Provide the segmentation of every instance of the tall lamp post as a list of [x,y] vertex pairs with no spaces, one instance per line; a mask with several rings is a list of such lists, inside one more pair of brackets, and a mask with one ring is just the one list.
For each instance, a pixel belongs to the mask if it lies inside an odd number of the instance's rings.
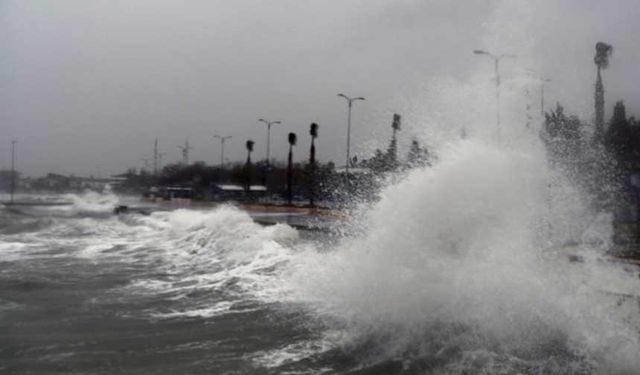
[[281,121],[268,121],[262,118],[257,121],[262,122],[267,125],[267,144],[266,159],[266,163],[264,173],[264,184],[266,189],[268,189],[268,184],[267,177],[270,171],[270,130],[272,125],[281,124]]
[[264,119],[260,119],[257,121],[265,123],[267,126],[267,145],[266,160],[266,164],[268,168],[270,162],[270,160],[269,162],[270,154],[270,130],[272,125],[281,124],[281,121],[268,121]]
[[544,119],[544,93],[545,83],[551,82],[551,79],[545,78],[547,77],[538,76],[534,70],[532,69],[528,69],[527,72],[531,78],[532,78],[540,83],[540,110],[541,118]]
[[11,175],[10,196],[10,202],[13,203],[14,201],[15,179],[15,145],[17,142],[16,140],[12,140],[11,143]]
[[496,90],[496,127],[497,125],[496,132],[497,140],[500,141],[501,140],[500,107],[500,84],[499,63],[502,58],[514,58],[517,56],[510,54],[505,54],[495,55],[486,51],[482,50],[474,50],[473,53],[479,55],[486,55],[494,61],[495,76]]
[[355,97],[351,98],[339,92],[338,96],[344,98],[348,103],[348,108],[347,131],[347,137],[346,156],[346,160],[345,173],[347,185],[347,190],[349,190],[349,175],[350,153],[350,138],[351,118],[352,108],[353,102],[360,100],[364,101],[366,99],[363,97]]
[[212,137],[219,139],[221,143],[221,147],[220,164],[220,168],[222,169],[224,165],[224,149],[225,141],[232,138],[232,136],[225,136],[215,135]]

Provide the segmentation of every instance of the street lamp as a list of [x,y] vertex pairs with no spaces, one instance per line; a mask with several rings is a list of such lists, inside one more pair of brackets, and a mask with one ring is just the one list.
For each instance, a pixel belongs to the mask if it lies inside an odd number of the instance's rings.
[[544,87],[545,83],[550,82],[551,82],[551,79],[545,78],[547,77],[538,76],[534,70],[532,69],[527,69],[527,72],[531,78],[532,78],[540,83],[540,108],[541,118],[544,119]]
[[224,165],[224,149],[225,141],[232,138],[232,136],[223,136],[215,135],[212,137],[219,139],[221,143],[221,149],[220,164],[220,168],[222,169]]
[[515,58],[517,55],[507,54],[495,55],[483,50],[474,50],[473,53],[479,55],[485,55],[494,60],[495,75],[496,89],[496,124],[497,128],[496,131],[498,142],[501,138],[500,113],[500,84],[499,65],[500,59],[505,58]]
[[265,123],[267,126],[267,145],[266,162],[264,170],[263,181],[264,184],[266,189],[268,190],[268,180],[267,182],[268,175],[270,171],[270,132],[271,126],[277,124],[281,124],[281,121],[268,121],[262,118],[257,121]]
[[350,136],[351,120],[352,104],[354,101],[363,100],[364,102],[365,98],[363,97],[358,97],[350,98],[340,92],[337,96],[341,97],[347,100],[348,104],[348,110],[347,133],[347,137],[346,160],[345,173],[347,184],[347,190],[349,187],[349,175],[350,153]]
[[271,126],[277,124],[281,124],[281,121],[268,121],[261,118],[257,121],[265,123],[267,126],[267,145],[266,164],[267,168],[269,167],[270,149],[270,132]]

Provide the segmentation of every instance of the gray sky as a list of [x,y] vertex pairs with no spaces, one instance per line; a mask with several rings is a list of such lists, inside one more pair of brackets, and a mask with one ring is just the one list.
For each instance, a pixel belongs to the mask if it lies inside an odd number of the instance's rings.
[[18,139],[18,169],[31,177],[49,172],[104,176],[142,165],[141,158],[151,158],[154,137],[158,136],[165,163],[180,160],[178,146],[188,137],[194,148],[190,159],[218,163],[219,147],[212,134],[232,135],[225,152],[232,161],[244,158],[244,141],[250,137],[256,141],[254,160],[265,157],[266,129],[257,119],[262,117],[284,122],[272,130],[272,157],[284,159],[288,131],[298,132],[297,159],[307,156],[309,123],[320,123],[319,158],[343,163],[346,138],[346,103],[335,95],[339,92],[368,98],[354,106],[352,142],[355,154],[364,156],[375,147],[387,147],[392,112],[403,114],[402,147],[415,135],[430,144],[436,137],[429,129],[457,129],[460,123],[490,120],[489,112],[478,114],[465,108],[468,99],[488,100],[493,68],[489,60],[470,52],[477,48],[517,54],[519,59],[503,63],[505,98],[516,95],[521,70],[532,67],[554,80],[547,87],[547,103],[562,102],[568,110],[589,121],[593,115],[594,43],[601,40],[615,45],[610,68],[604,73],[608,118],[615,100],[624,99],[630,114],[640,114],[640,91],[636,80],[640,75],[640,5],[637,1],[555,0],[466,0],[170,0],[3,0],[0,9],[0,169],[9,167],[9,140]]

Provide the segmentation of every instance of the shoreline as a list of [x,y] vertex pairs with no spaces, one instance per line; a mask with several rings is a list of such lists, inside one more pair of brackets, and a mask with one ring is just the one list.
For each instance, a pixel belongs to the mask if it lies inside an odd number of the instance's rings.
[[324,207],[316,207],[289,205],[282,205],[270,203],[248,203],[233,201],[218,202],[208,201],[201,201],[185,199],[177,199],[170,201],[162,201],[151,200],[143,198],[140,202],[148,203],[152,203],[164,208],[193,208],[197,209],[212,208],[223,205],[230,205],[252,213],[275,213],[294,214],[312,216],[343,217],[343,212],[338,209],[332,209]]
[[[143,199],[140,202],[154,204],[159,210],[187,209],[206,210],[212,209],[224,205],[230,205],[248,213],[256,223],[265,226],[275,225],[280,223],[289,225],[295,229],[313,231],[329,232],[334,224],[345,217],[344,212],[340,210],[321,207],[308,207],[281,205],[266,203],[247,203],[232,201],[222,202],[198,201],[177,199],[172,201],[158,201]],[[138,211],[141,209],[131,205],[128,209],[132,212]]]

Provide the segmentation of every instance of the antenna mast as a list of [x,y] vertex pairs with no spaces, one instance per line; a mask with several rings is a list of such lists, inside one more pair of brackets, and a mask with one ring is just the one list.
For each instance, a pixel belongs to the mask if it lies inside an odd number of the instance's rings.
[[190,146],[189,143],[188,139],[185,140],[185,145],[183,146],[179,146],[177,147],[181,150],[183,158],[183,163],[186,165],[190,164],[189,163],[189,151],[194,148]]

